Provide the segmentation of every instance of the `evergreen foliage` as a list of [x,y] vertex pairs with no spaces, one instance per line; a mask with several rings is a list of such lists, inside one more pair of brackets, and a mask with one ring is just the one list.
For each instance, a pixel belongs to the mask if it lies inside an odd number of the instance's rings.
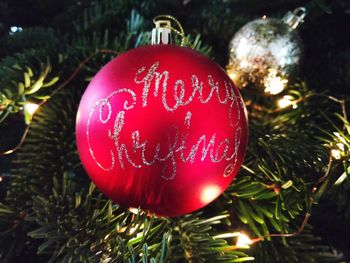
[[[350,165],[350,125],[347,119],[348,88],[350,81],[350,47],[346,38],[350,33],[350,7],[345,0],[332,1],[320,0],[304,1],[284,0],[264,1],[254,0],[154,1],[150,0],[52,1],[50,5],[40,1],[0,1],[0,149],[10,148],[20,139],[18,133],[23,131],[23,105],[28,101],[43,103],[32,121],[23,145],[10,158],[0,157],[0,262],[153,262],[241,262],[253,260],[257,262],[345,262],[350,255],[346,234],[335,241],[322,225],[334,225],[330,229],[339,233],[350,227]],[[168,13],[181,21],[188,35],[186,45],[210,57],[224,67],[227,62],[227,46],[234,33],[244,24],[261,15],[280,17],[287,11],[301,5],[307,6],[309,12],[300,33],[305,45],[305,57],[299,79],[291,83],[283,95],[268,97],[243,89],[242,94],[247,104],[250,134],[249,145],[244,164],[234,181],[219,199],[197,212],[176,218],[158,218],[141,211],[135,214],[109,200],[91,183],[80,162],[75,143],[75,119],[79,100],[88,82],[104,64],[125,51],[149,43],[153,16]],[[237,248],[231,234],[240,231],[261,240],[247,248]],[[298,103],[296,107],[278,108],[275,102],[285,94],[293,96]],[[13,20],[23,24],[23,31],[7,34]],[[330,156],[331,150],[339,150],[339,158]],[[304,217],[311,214],[311,221],[303,225]],[[279,234],[292,236],[275,237]]]

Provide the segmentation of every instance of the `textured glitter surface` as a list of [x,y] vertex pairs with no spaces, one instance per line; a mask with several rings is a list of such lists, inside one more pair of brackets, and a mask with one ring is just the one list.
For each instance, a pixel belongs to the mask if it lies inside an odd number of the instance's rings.
[[272,72],[277,72],[276,77],[280,77],[284,79],[288,79],[296,73],[298,69],[302,55],[302,43],[297,32],[281,20],[269,18],[270,19],[258,19],[248,23],[239,30],[234,36],[229,45],[229,59],[228,72],[233,76],[232,78],[239,87],[243,87],[250,83],[263,87],[266,82],[266,78]]
[[236,175],[243,160],[247,142],[247,122],[243,101],[237,89],[224,71],[208,59],[189,49],[172,46],[153,46],[139,48],[126,53],[107,64],[93,79],[82,98],[77,115],[77,142],[79,154],[85,169],[98,188],[115,202],[128,206],[148,209],[160,215],[174,216],[196,210],[210,202],[226,189]]

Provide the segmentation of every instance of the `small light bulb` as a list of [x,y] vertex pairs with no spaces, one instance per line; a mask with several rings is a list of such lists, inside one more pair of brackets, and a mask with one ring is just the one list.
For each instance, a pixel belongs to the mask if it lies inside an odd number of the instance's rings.
[[331,154],[334,158],[338,160],[341,159],[341,153],[344,152],[345,148],[345,145],[341,142],[335,144],[336,147],[331,150]]
[[0,181],[1,183],[3,179],[1,175],[0,177]]
[[22,32],[23,30],[23,28],[18,26],[11,26],[10,29],[9,34],[12,35],[13,35],[18,32]]
[[283,91],[287,82],[287,81],[279,77],[272,77],[274,78],[269,78],[264,82],[266,89],[265,87],[265,92],[268,93],[272,94],[270,95],[275,95]]
[[248,237],[245,233],[241,232],[230,232],[232,233],[227,233],[214,236],[214,239],[223,238],[233,238],[231,237],[237,238],[236,244],[235,247],[240,248],[249,248],[249,245],[261,240],[260,238],[257,238],[253,240]]
[[275,95],[283,91],[288,81],[288,80],[279,76],[277,76],[277,70],[273,69],[271,69],[269,73],[264,80],[265,92],[270,94]]
[[18,27],[16,26],[11,26],[10,28],[11,32],[15,33],[18,29]]
[[331,155],[336,159],[338,160],[341,159],[341,151],[338,149],[332,149],[331,151]]
[[283,108],[289,107],[290,106],[294,104],[293,101],[293,97],[288,95],[286,95],[278,101],[278,107],[282,109]]
[[237,239],[236,246],[236,247],[241,248],[249,248],[249,245],[253,244],[253,240],[252,240],[245,234],[241,232],[240,232]]
[[33,115],[38,108],[40,106],[37,104],[28,102],[28,104],[27,102],[24,106],[24,110],[28,113],[29,113],[29,115],[33,116]]

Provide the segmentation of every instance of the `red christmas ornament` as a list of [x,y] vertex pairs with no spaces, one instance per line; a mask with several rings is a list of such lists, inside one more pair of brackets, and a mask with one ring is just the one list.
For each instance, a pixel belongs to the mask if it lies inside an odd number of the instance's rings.
[[138,48],[125,53],[110,62],[98,72],[89,85],[81,100],[77,115],[76,136],[79,154],[84,167],[92,180],[101,191],[115,202],[130,207],[140,207],[162,216],[174,216],[188,213],[203,207],[218,197],[229,185],[237,173],[243,160],[247,143],[247,119],[244,104],[237,88],[223,70],[209,59],[190,49],[172,45],[152,45]]

